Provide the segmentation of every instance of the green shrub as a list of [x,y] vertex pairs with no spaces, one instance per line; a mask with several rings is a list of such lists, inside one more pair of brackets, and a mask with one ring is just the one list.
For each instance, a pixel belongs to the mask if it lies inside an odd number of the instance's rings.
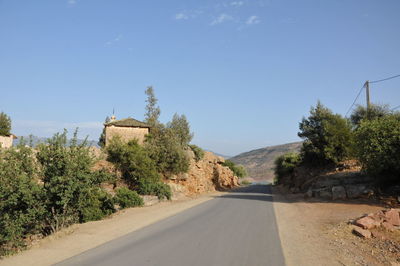
[[246,186],[250,185],[253,183],[248,180],[242,180],[240,183],[241,185]]
[[358,105],[352,113],[350,117],[351,123],[352,123],[354,127],[358,127],[360,125],[362,121],[366,119],[368,120],[372,120],[386,116],[392,113],[388,105],[382,105],[370,104],[370,107],[368,108],[364,106]]
[[171,199],[172,194],[170,186],[161,182],[153,183],[149,182],[145,179],[141,179],[138,186],[138,190],[139,194],[144,195],[153,195],[157,196],[160,200],[165,199],[165,198],[169,200]]
[[157,172],[156,164],[150,157],[147,151],[142,147],[138,144],[136,140],[129,141],[128,143],[123,143],[119,138],[115,138],[111,140],[110,146],[109,144],[106,149],[107,153],[107,160],[115,164],[122,173],[123,177],[128,184],[133,188],[139,184],[139,180],[144,179],[151,183],[155,183],[159,182],[160,178],[159,174]]
[[166,176],[187,172],[189,168],[189,160],[187,155],[178,137],[175,133],[173,129],[169,128],[159,125],[158,127],[152,128],[151,133],[147,136],[145,147],[149,154],[156,164],[158,172]]
[[233,162],[229,160],[224,160],[226,161],[222,163],[222,165],[230,168],[230,169],[234,174],[236,176],[240,178],[247,176],[247,173],[245,168],[241,165],[237,165]]
[[98,187],[93,188],[89,189],[85,192],[81,198],[81,202],[79,207],[80,213],[80,222],[85,222],[99,220],[115,212],[113,201],[111,195],[104,191]]
[[7,136],[11,134],[11,120],[9,116],[3,112],[1,112],[0,115],[0,136]]
[[388,116],[373,120],[363,120],[355,132],[355,141],[357,157],[362,164],[364,169],[370,174],[376,177],[378,181],[385,183],[400,182],[400,118],[393,115]]
[[297,135],[304,139],[303,145],[301,152],[303,162],[310,165],[321,165],[336,164],[350,156],[352,147],[352,135],[351,126],[349,122],[338,114],[334,114],[327,108],[318,102],[317,106],[311,108],[310,115],[307,119],[303,118],[299,125],[300,131]]
[[299,165],[301,161],[301,156],[297,153],[286,153],[276,158],[274,162],[274,167],[275,179],[274,183],[279,184],[281,179],[285,176],[287,176],[293,173],[294,169]]
[[205,156],[204,150],[199,147],[195,145],[192,144],[190,145],[189,146],[194,153],[195,155],[195,159],[197,162],[201,160],[201,159],[204,158],[204,154]]
[[43,187],[38,184],[36,178],[39,170],[35,161],[33,153],[31,149],[22,146],[17,149],[13,148],[6,150],[0,150],[0,257],[12,253],[25,246],[24,240],[28,235],[35,234],[41,231],[45,212]]
[[171,122],[167,123],[167,128],[171,129],[176,137],[180,145],[181,144],[183,148],[184,147],[188,146],[193,137],[193,133],[190,132],[190,126],[185,115],[179,115],[175,113],[173,117]]
[[126,208],[139,206],[143,206],[144,204],[143,200],[136,191],[133,191],[127,188],[123,187],[116,190],[116,194],[113,199],[115,204],[117,204],[122,208]]

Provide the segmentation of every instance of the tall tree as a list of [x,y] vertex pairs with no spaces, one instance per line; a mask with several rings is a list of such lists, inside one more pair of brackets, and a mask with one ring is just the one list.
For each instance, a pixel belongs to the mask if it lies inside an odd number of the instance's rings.
[[147,96],[146,103],[147,103],[146,107],[145,120],[149,125],[154,127],[155,126],[159,125],[159,120],[160,112],[161,112],[159,107],[157,104],[158,100],[155,96],[154,90],[152,86],[147,87],[147,88],[145,92]]
[[6,113],[2,112],[0,114],[0,136],[7,136],[11,134],[11,120],[9,116]]
[[182,146],[186,146],[189,144],[193,137],[193,133],[190,132],[190,126],[188,120],[187,120],[185,115],[179,115],[175,113],[172,119],[172,121],[167,124],[167,127],[171,129],[174,133],[177,136],[178,140]]

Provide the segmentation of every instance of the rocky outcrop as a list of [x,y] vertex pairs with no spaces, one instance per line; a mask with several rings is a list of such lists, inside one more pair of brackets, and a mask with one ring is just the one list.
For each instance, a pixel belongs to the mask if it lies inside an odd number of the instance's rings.
[[167,182],[170,186],[173,192],[173,198],[178,199],[185,196],[191,196],[214,191],[230,189],[239,185],[238,179],[229,168],[222,165],[225,159],[210,152],[205,152],[204,157],[200,160],[196,162],[194,154],[190,149],[187,153],[190,160],[189,172],[180,175],[172,176]]
[[382,232],[372,230],[378,228],[384,229],[384,230],[393,232],[400,229],[400,209],[388,209],[382,210],[377,212],[366,215],[355,220],[353,223],[354,224],[353,233],[361,237],[370,239],[371,235],[377,238],[385,238],[385,236],[382,236]]

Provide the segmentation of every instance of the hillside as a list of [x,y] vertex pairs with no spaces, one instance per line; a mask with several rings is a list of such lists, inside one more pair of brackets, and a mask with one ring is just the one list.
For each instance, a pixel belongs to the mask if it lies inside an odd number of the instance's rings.
[[291,143],[280,145],[267,147],[246,152],[230,158],[230,160],[236,163],[244,166],[248,172],[249,176],[250,177],[256,180],[269,180],[273,179],[274,175],[273,171],[274,161],[277,157],[285,153],[290,152],[295,152],[299,151],[302,144],[302,142],[294,142],[296,143]]

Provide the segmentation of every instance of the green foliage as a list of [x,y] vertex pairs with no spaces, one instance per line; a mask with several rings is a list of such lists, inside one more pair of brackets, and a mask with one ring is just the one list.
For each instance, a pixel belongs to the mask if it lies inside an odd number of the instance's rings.
[[285,176],[290,175],[294,170],[301,162],[301,159],[300,154],[296,153],[286,153],[276,158],[274,162],[275,183],[279,184],[280,180]]
[[236,176],[240,178],[247,176],[247,173],[245,168],[241,165],[237,165],[233,162],[229,160],[226,160],[222,165],[230,168],[230,169],[234,174]]
[[143,206],[144,203],[142,198],[139,196],[137,192],[124,187],[116,189],[116,194],[113,199],[115,204],[117,204],[122,208],[126,208],[139,206]]
[[0,136],[7,136],[11,134],[11,120],[9,116],[3,112],[1,112],[0,115]]
[[145,179],[141,179],[139,182],[138,189],[139,194],[144,195],[153,195],[157,196],[160,200],[165,199],[166,199],[170,200],[172,195],[171,189],[169,185],[165,184],[160,181],[155,183],[149,181]]
[[394,115],[390,115],[373,120],[363,120],[355,132],[355,143],[357,156],[366,171],[377,178],[377,180],[385,183],[398,182],[400,181],[400,118]]
[[136,140],[129,141],[128,143],[124,143],[118,138],[113,138],[110,143],[106,148],[107,154],[107,160],[115,164],[122,173],[124,179],[131,187],[135,187],[139,184],[139,180],[144,179],[148,180],[151,183],[155,183],[159,181],[160,177],[157,171],[155,162],[151,159],[147,151],[142,147],[138,144]]
[[307,119],[303,118],[299,125],[300,131],[297,135],[304,139],[302,150],[301,150],[303,162],[312,165],[320,165],[335,164],[347,158],[351,154],[352,140],[352,135],[350,123],[338,114],[334,114],[327,108],[318,102],[317,106],[311,108],[310,115]]
[[197,161],[201,160],[204,156],[204,150],[197,146],[193,144],[189,145],[189,146],[194,153],[195,155],[195,160]]
[[171,129],[173,133],[174,133],[176,137],[178,142],[184,147],[188,146],[193,137],[193,133],[190,132],[190,126],[188,121],[187,120],[185,115],[181,115],[181,116],[175,113],[172,119],[172,121],[167,124],[167,128]]
[[246,178],[244,181],[243,179],[240,183],[241,185],[246,186],[250,185],[253,183],[248,180]]
[[[102,132],[99,138],[98,144],[102,149],[105,145],[106,141],[106,128],[104,127]],[[109,123],[110,122],[110,118],[107,116],[105,120],[105,124]]]
[[353,111],[350,117],[351,123],[352,123],[354,127],[358,127],[364,119],[372,120],[375,119],[383,117],[388,115],[392,113],[388,105],[381,105],[371,104],[369,109],[363,106],[359,105],[357,105],[356,109]]
[[94,160],[85,142],[79,145],[77,143],[77,133],[76,131],[68,147],[67,142],[67,131],[61,134],[57,133],[54,137],[48,140],[46,145],[43,144],[38,146],[37,158],[41,165],[43,170],[43,178],[47,212],[46,221],[47,228],[50,232],[54,232],[73,223],[94,219],[101,216],[99,213],[104,211],[105,216],[109,210],[102,209],[102,204],[96,203],[94,199],[107,201],[106,197],[101,197],[96,189],[100,186],[100,183],[105,177],[104,173],[91,171]]
[[158,172],[162,173],[165,176],[187,172],[189,168],[189,160],[184,148],[181,144],[179,139],[173,130],[169,128],[166,128],[161,125],[157,127],[152,129],[151,133],[146,140],[145,146],[148,151],[150,156],[156,164]]
[[159,123],[159,117],[161,112],[159,107],[157,105],[158,100],[155,96],[154,90],[152,86],[148,86],[145,92],[147,96],[146,104],[145,122],[151,126],[154,127],[158,125]]
[[94,187],[88,189],[84,191],[82,197],[80,197],[79,207],[80,213],[80,222],[85,222],[99,220],[115,212],[115,210],[112,198],[109,194],[98,187]]
[[22,147],[17,148],[13,148],[0,152],[0,257],[12,253],[19,248],[24,247],[24,238],[28,235],[38,233],[42,228],[42,222],[45,212],[43,187],[35,180],[38,170],[34,155],[30,148]]

